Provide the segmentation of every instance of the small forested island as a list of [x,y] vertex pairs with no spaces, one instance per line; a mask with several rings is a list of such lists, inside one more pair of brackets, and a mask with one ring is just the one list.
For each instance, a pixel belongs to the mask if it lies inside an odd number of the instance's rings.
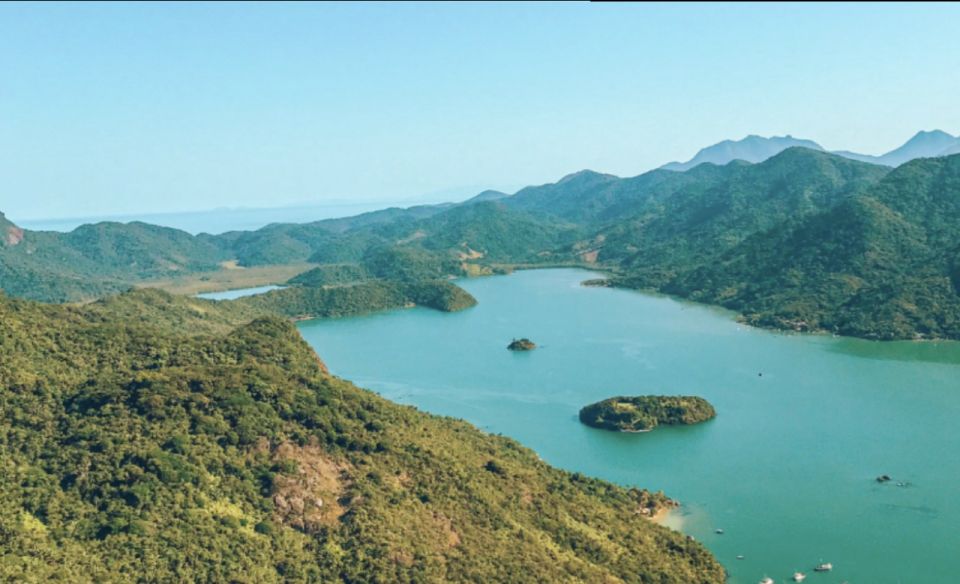
[[536,344],[529,339],[525,338],[521,338],[519,339],[515,339],[508,345],[507,349],[513,351],[528,351],[532,350],[536,348]]
[[622,396],[611,398],[586,406],[579,411],[580,422],[592,427],[623,432],[643,432],[652,430],[659,425],[686,425],[698,423],[714,418],[716,413],[712,405],[704,399],[696,396],[641,396],[631,397]]

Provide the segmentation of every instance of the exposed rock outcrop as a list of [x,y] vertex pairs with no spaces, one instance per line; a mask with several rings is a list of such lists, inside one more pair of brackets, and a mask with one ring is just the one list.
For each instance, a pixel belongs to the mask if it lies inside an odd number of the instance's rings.
[[0,245],[7,247],[12,247],[17,245],[23,240],[24,234],[24,230],[6,219],[4,214],[0,212]]

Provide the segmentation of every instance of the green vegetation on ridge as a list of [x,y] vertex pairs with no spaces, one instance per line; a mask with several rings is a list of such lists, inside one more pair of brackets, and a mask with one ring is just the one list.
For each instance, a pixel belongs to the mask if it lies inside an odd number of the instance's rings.
[[796,146],[757,164],[734,161],[724,166],[703,164],[684,172],[658,170],[625,179],[583,170],[552,184],[529,187],[513,195],[459,204],[390,209],[348,218],[297,225],[272,224],[258,231],[196,236],[140,224],[87,226],[69,234],[22,232],[0,247],[0,287],[11,295],[50,301],[88,300],[116,292],[146,280],[203,272],[219,262],[236,261],[243,266],[310,261],[322,267],[294,283],[312,286],[353,284],[371,279],[411,282],[490,274],[515,266],[579,265],[611,271],[610,285],[661,291],[738,310],[751,324],[798,330],[822,330],[871,338],[960,338],[960,240],[957,175],[960,155],[914,160],[894,170]]
[[371,281],[334,287],[322,287],[294,286],[230,301],[235,305],[264,314],[274,314],[296,319],[339,317],[417,305],[447,312],[462,310],[476,304],[476,300],[467,292],[451,283],[443,281],[413,282]]
[[700,544],[641,517],[666,502],[662,496],[552,469],[512,440],[483,434],[464,422],[427,415],[389,402],[330,375],[288,320],[257,316],[250,303],[207,301],[143,289],[82,306],[53,306],[0,296],[0,557],[1,581],[389,582],[440,581],[721,583],[725,573]]
[[312,287],[334,286],[364,281],[370,278],[368,271],[358,264],[331,264],[319,266],[296,276],[287,282],[291,285],[302,285]]
[[712,405],[704,399],[696,396],[643,396],[629,397],[621,396],[606,399],[582,408],[579,413],[579,420],[589,426],[603,429],[627,432],[640,432],[653,430],[659,425],[686,425],[698,423],[714,418],[716,413]]
[[664,291],[728,307],[743,313],[749,323],[801,330],[825,330],[841,334],[880,339],[913,338],[960,338],[960,282],[957,271],[960,243],[960,155],[945,158],[917,160],[899,167],[871,188],[807,218],[786,222],[777,229],[756,234],[709,265],[693,266],[662,287]]

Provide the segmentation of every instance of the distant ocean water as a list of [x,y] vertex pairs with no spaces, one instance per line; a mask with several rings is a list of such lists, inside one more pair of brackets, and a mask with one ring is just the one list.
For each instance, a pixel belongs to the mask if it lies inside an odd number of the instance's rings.
[[237,230],[255,230],[272,223],[303,223],[325,219],[346,217],[391,207],[406,207],[425,203],[408,201],[382,201],[372,202],[273,208],[235,208],[190,212],[112,216],[98,216],[70,218],[19,220],[12,218],[18,225],[29,230],[69,232],[80,225],[105,221],[127,222],[138,221],[179,229],[193,234],[204,233],[217,234]]

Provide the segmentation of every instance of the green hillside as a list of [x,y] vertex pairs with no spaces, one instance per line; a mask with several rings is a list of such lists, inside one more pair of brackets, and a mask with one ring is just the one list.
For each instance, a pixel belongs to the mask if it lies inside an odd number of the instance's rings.
[[896,169],[868,191],[826,211],[753,237],[724,255],[720,262],[689,271],[665,286],[665,290],[703,301],[728,306],[743,313],[750,323],[803,330],[824,330],[868,338],[960,337],[960,282],[958,264],[960,249],[960,155],[944,158],[915,160]]
[[699,544],[643,518],[640,511],[664,505],[663,497],[549,468],[532,452],[507,439],[484,434],[462,421],[432,416],[389,402],[330,375],[290,323],[275,317],[253,318],[243,303],[206,301],[143,290],[80,307],[46,305],[0,297],[0,581],[157,582],[411,582],[415,581],[721,583],[725,572]]
[[394,309],[417,305],[448,312],[462,310],[476,304],[476,300],[467,292],[451,283],[443,281],[411,282],[368,281],[355,284],[333,287],[294,286],[233,300],[232,304],[257,314],[273,314],[295,319],[321,318],[347,316],[382,310]]
[[486,260],[495,261],[535,261],[553,253],[557,248],[576,238],[578,231],[574,225],[547,217],[534,215],[517,210],[501,201],[484,201],[454,208],[434,216],[385,233],[408,244],[439,253],[454,251],[458,253],[477,252]]
[[602,231],[605,241],[599,259],[617,263],[630,277],[629,284],[641,287],[660,287],[676,273],[697,265],[710,263],[719,255],[752,235],[776,228],[786,221],[827,209],[876,182],[886,173],[887,169],[807,149],[791,148],[760,164],[735,166],[728,169],[719,181],[704,181],[678,191],[658,204],[648,207],[641,214]]
[[135,282],[179,274],[219,269],[220,263],[230,256],[209,242],[179,230],[136,222],[125,224],[106,222],[82,226],[69,233],[22,231],[22,238],[13,245],[0,246],[0,288],[10,295],[57,302],[93,299],[128,288]]
[[960,239],[956,225],[956,156],[916,160],[894,170],[804,148],[789,148],[761,163],[703,164],[685,172],[658,170],[626,179],[587,171],[573,174],[556,183],[523,189],[514,195],[464,203],[385,210],[358,216],[299,225],[278,223],[256,231],[197,236],[142,224],[85,226],[69,234],[23,232],[5,221],[6,236],[0,249],[0,287],[10,295],[59,302],[97,298],[157,279],[202,274],[229,260],[242,267],[310,262],[321,266],[293,284],[334,286],[374,279],[393,282],[422,282],[488,274],[515,266],[579,265],[611,271],[611,285],[661,291],[738,310],[754,325],[801,330],[824,330],[872,338],[959,337],[956,289],[960,280]]
[[333,286],[364,281],[371,277],[365,268],[359,264],[349,263],[333,264],[318,266],[291,279],[288,284],[295,285],[302,285],[314,287]]

